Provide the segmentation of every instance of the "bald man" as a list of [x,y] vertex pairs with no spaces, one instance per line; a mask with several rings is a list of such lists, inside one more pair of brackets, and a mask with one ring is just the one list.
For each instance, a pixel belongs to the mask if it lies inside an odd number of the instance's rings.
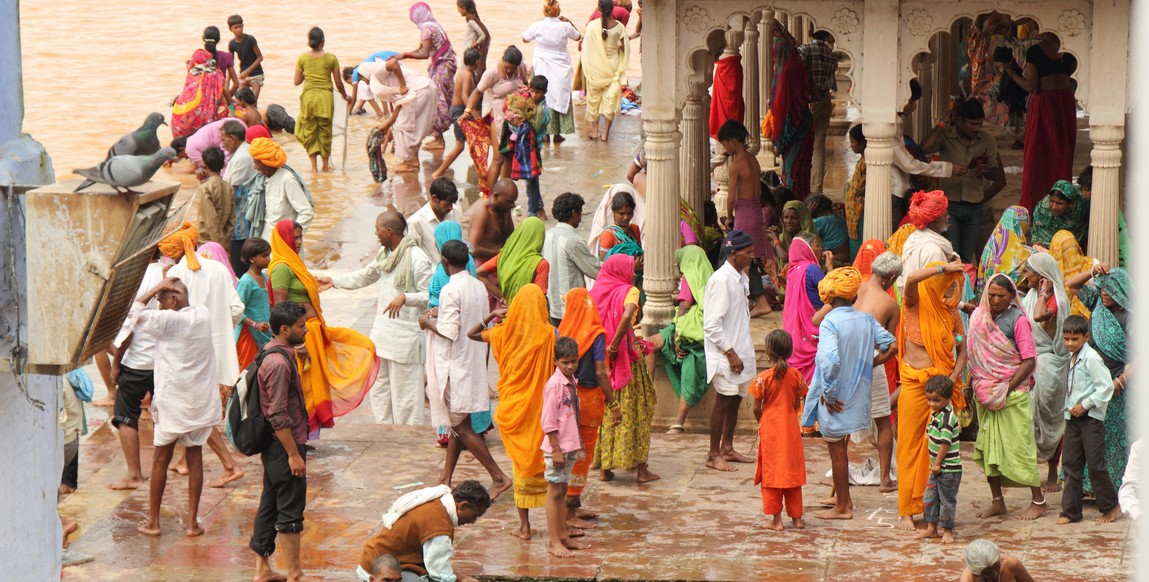
[[477,201],[474,206],[468,235],[476,262],[482,264],[498,254],[515,227],[512,215],[518,196],[518,187],[510,178],[501,178],[494,184],[490,198]]
[[377,379],[370,391],[371,408],[376,422],[382,424],[425,424],[424,395],[424,336],[417,319],[428,303],[428,288],[433,272],[433,263],[419,246],[417,237],[406,235],[407,224],[402,215],[391,209],[378,215],[374,232],[382,247],[370,264],[352,273],[318,278],[321,292],[334,287],[342,289],[357,289],[379,282],[378,310],[370,336],[381,362]]

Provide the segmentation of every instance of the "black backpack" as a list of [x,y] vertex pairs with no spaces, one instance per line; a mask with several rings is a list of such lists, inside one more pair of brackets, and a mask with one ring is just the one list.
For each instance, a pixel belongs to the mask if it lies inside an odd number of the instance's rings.
[[[294,354],[282,348],[274,347],[261,350],[255,361],[242,372],[229,397],[226,408],[226,432],[228,439],[236,450],[245,455],[250,456],[262,453],[271,441],[273,433],[263,413],[260,401],[258,370],[267,354],[278,353],[290,360],[294,360]],[[302,406],[302,395],[299,394]]]

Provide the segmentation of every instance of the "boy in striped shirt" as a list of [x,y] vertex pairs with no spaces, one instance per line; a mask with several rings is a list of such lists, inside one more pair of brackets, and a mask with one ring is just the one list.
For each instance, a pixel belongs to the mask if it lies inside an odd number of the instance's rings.
[[954,384],[947,376],[938,375],[930,378],[925,385],[925,395],[929,406],[933,413],[930,423],[927,428],[928,448],[931,460],[931,472],[924,495],[926,530],[918,534],[918,538],[937,538],[940,526],[942,543],[954,543],[953,533],[956,509],[956,499],[962,476],[959,436],[961,429],[960,424],[951,404]]

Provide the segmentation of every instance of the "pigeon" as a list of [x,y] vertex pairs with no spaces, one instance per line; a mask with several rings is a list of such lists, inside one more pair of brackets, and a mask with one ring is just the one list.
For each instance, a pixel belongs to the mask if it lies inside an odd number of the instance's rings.
[[74,192],[78,192],[97,183],[103,183],[111,186],[119,193],[131,192],[130,188],[147,183],[164,163],[175,159],[177,155],[176,151],[170,147],[165,147],[150,155],[119,155],[111,157],[93,168],[75,170],[74,172],[86,178]]
[[154,112],[149,114],[142,125],[136,130],[121,137],[108,151],[106,160],[119,155],[150,155],[157,152],[160,148],[160,142],[155,133],[160,125],[167,125],[162,113]]

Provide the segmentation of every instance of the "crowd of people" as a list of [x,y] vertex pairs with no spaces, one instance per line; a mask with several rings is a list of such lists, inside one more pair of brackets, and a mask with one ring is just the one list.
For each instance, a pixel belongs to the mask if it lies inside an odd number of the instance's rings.
[[[749,132],[739,119],[723,119],[713,136],[730,160],[729,204],[721,210],[708,201],[701,215],[682,201],[676,264],[681,275],[673,320],[659,330],[642,330],[646,154],[640,144],[625,182],[611,186],[592,216],[589,238],[579,234],[587,201],[575,192],[559,194],[546,213],[540,185],[542,143],[573,132],[574,88],[586,90],[588,137],[606,142],[626,84],[629,6],[604,0],[582,31],[550,0],[522,40],[537,43],[531,69],[512,45],[487,69],[491,39],[472,0],[458,0],[468,31],[461,62],[425,2],[410,7],[421,40],[414,52],[378,52],[356,67],[341,68],[316,27],[294,73],[304,88],[295,120],[253,108],[263,82],[262,53],[238,16],[229,17],[230,52],[216,51],[220,31],[210,26],[189,65],[188,84],[172,111],[178,150],[198,165],[197,218],[160,242],[108,361],[101,366],[128,472],[111,489],[132,490],[150,481],[149,513],[139,532],[160,536],[160,508],[170,467],[189,478],[186,535],[203,535],[197,516],[203,481],[203,444],[217,455],[225,473],[211,488],[244,478],[217,426],[243,387],[256,395],[267,434],[260,450],[264,488],[250,541],[257,580],[298,579],[307,494],[307,460],[324,430],[366,400],[376,423],[422,425],[446,452],[439,484],[400,496],[364,544],[356,574],[366,581],[418,575],[451,580],[455,528],[478,520],[498,497],[511,490],[519,521],[513,535],[531,541],[530,509],[545,508],[549,553],[561,558],[583,550],[597,515],[581,499],[593,468],[603,483],[631,470],[636,484],[660,480],[650,468],[655,366],[662,362],[678,400],[674,436],[707,392],[714,391],[705,467],[725,473],[753,463],[767,530],[783,530],[783,508],[796,528],[806,527],[802,498],[806,475],[803,435],[827,442],[834,487],[817,519],[852,519],[848,444],[874,428],[881,491],[898,491],[899,529],[953,543],[963,465],[959,440],[971,438],[992,499],[979,519],[1008,514],[1003,487],[1027,487],[1030,497],[1019,519],[1039,520],[1048,510],[1045,494],[1064,488],[1058,525],[1082,521],[1085,492],[1095,497],[1101,523],[1138,513],[1126,468],[1131,446],[1125,407],[1134,290],[1124,265],[1111,267],[1086,255],[1091,171],[1054,182],[1039,202],[1008,207],[976,263],[981,207],[1001,191],[1005,181],[994,137],[981,128],[985,112],[976,100],[964,101],[920,145],[939,159],[928,161],[895,144],[896,230],[888,240],[861,240],[864,158],[847,185],[844,216],[821,191],[821,165],[835,72],[830,33],[816,34],[806,46],[776,45],[781,83],[767,122],[784,160],[780,172],[764,171],[748,149]],[[304,144],[313,171],[329,169],[334,91],[356,106],[361,99],[387,118],[368,141],[381,151],[393,143],[401,172],[416,167],[420,147],[445,147],[444,133],[454,127],[455,143],[428,188],[427,203],[408,218],[388,208],[374,222],[380,249],[363,268],[315,276],[300,254],[316,209],[307,186],[268,129],[288,129]],[[373,286],[380,294],[370,335],[328,324],[321,307],[324,291]],[[485,196],[473,205],[465,236],[457,186],[442,173],[468,146]],[[966,552],[969,577],[1000,569],[1024,580],[1022,563],[976,541]],[[752,396],[760,441],[754,457],[737,452],[734,437],[741,401]],[[783,324],[764,338],[768,369],[758,370],[750,320],[779,309]],[[491,477],[489,487],[472,480],[453,485],[461,451],[469,451]],[[139,424],[150,417],[156,453],[149,473],[140,464]],[[487,434],[495,427],[511,471],[492,456]],[[515,223],[520,180],[526,184],[529,217]],[[487,382],[488,357],[498,365],[496,407]],[[286,559],[286,577],[270,568],[277,541]],[[859,125],[848,132],[852,149],[863,152],[866,139]],[[570,40],[584,42],[577,69],[566,54]],[[912,186],[919,177],[938,179],[935,189]],[[809,130],[808,137],[793,141],[795,123]],[[431,61],[425,73],[410,65],[419,59]]]

